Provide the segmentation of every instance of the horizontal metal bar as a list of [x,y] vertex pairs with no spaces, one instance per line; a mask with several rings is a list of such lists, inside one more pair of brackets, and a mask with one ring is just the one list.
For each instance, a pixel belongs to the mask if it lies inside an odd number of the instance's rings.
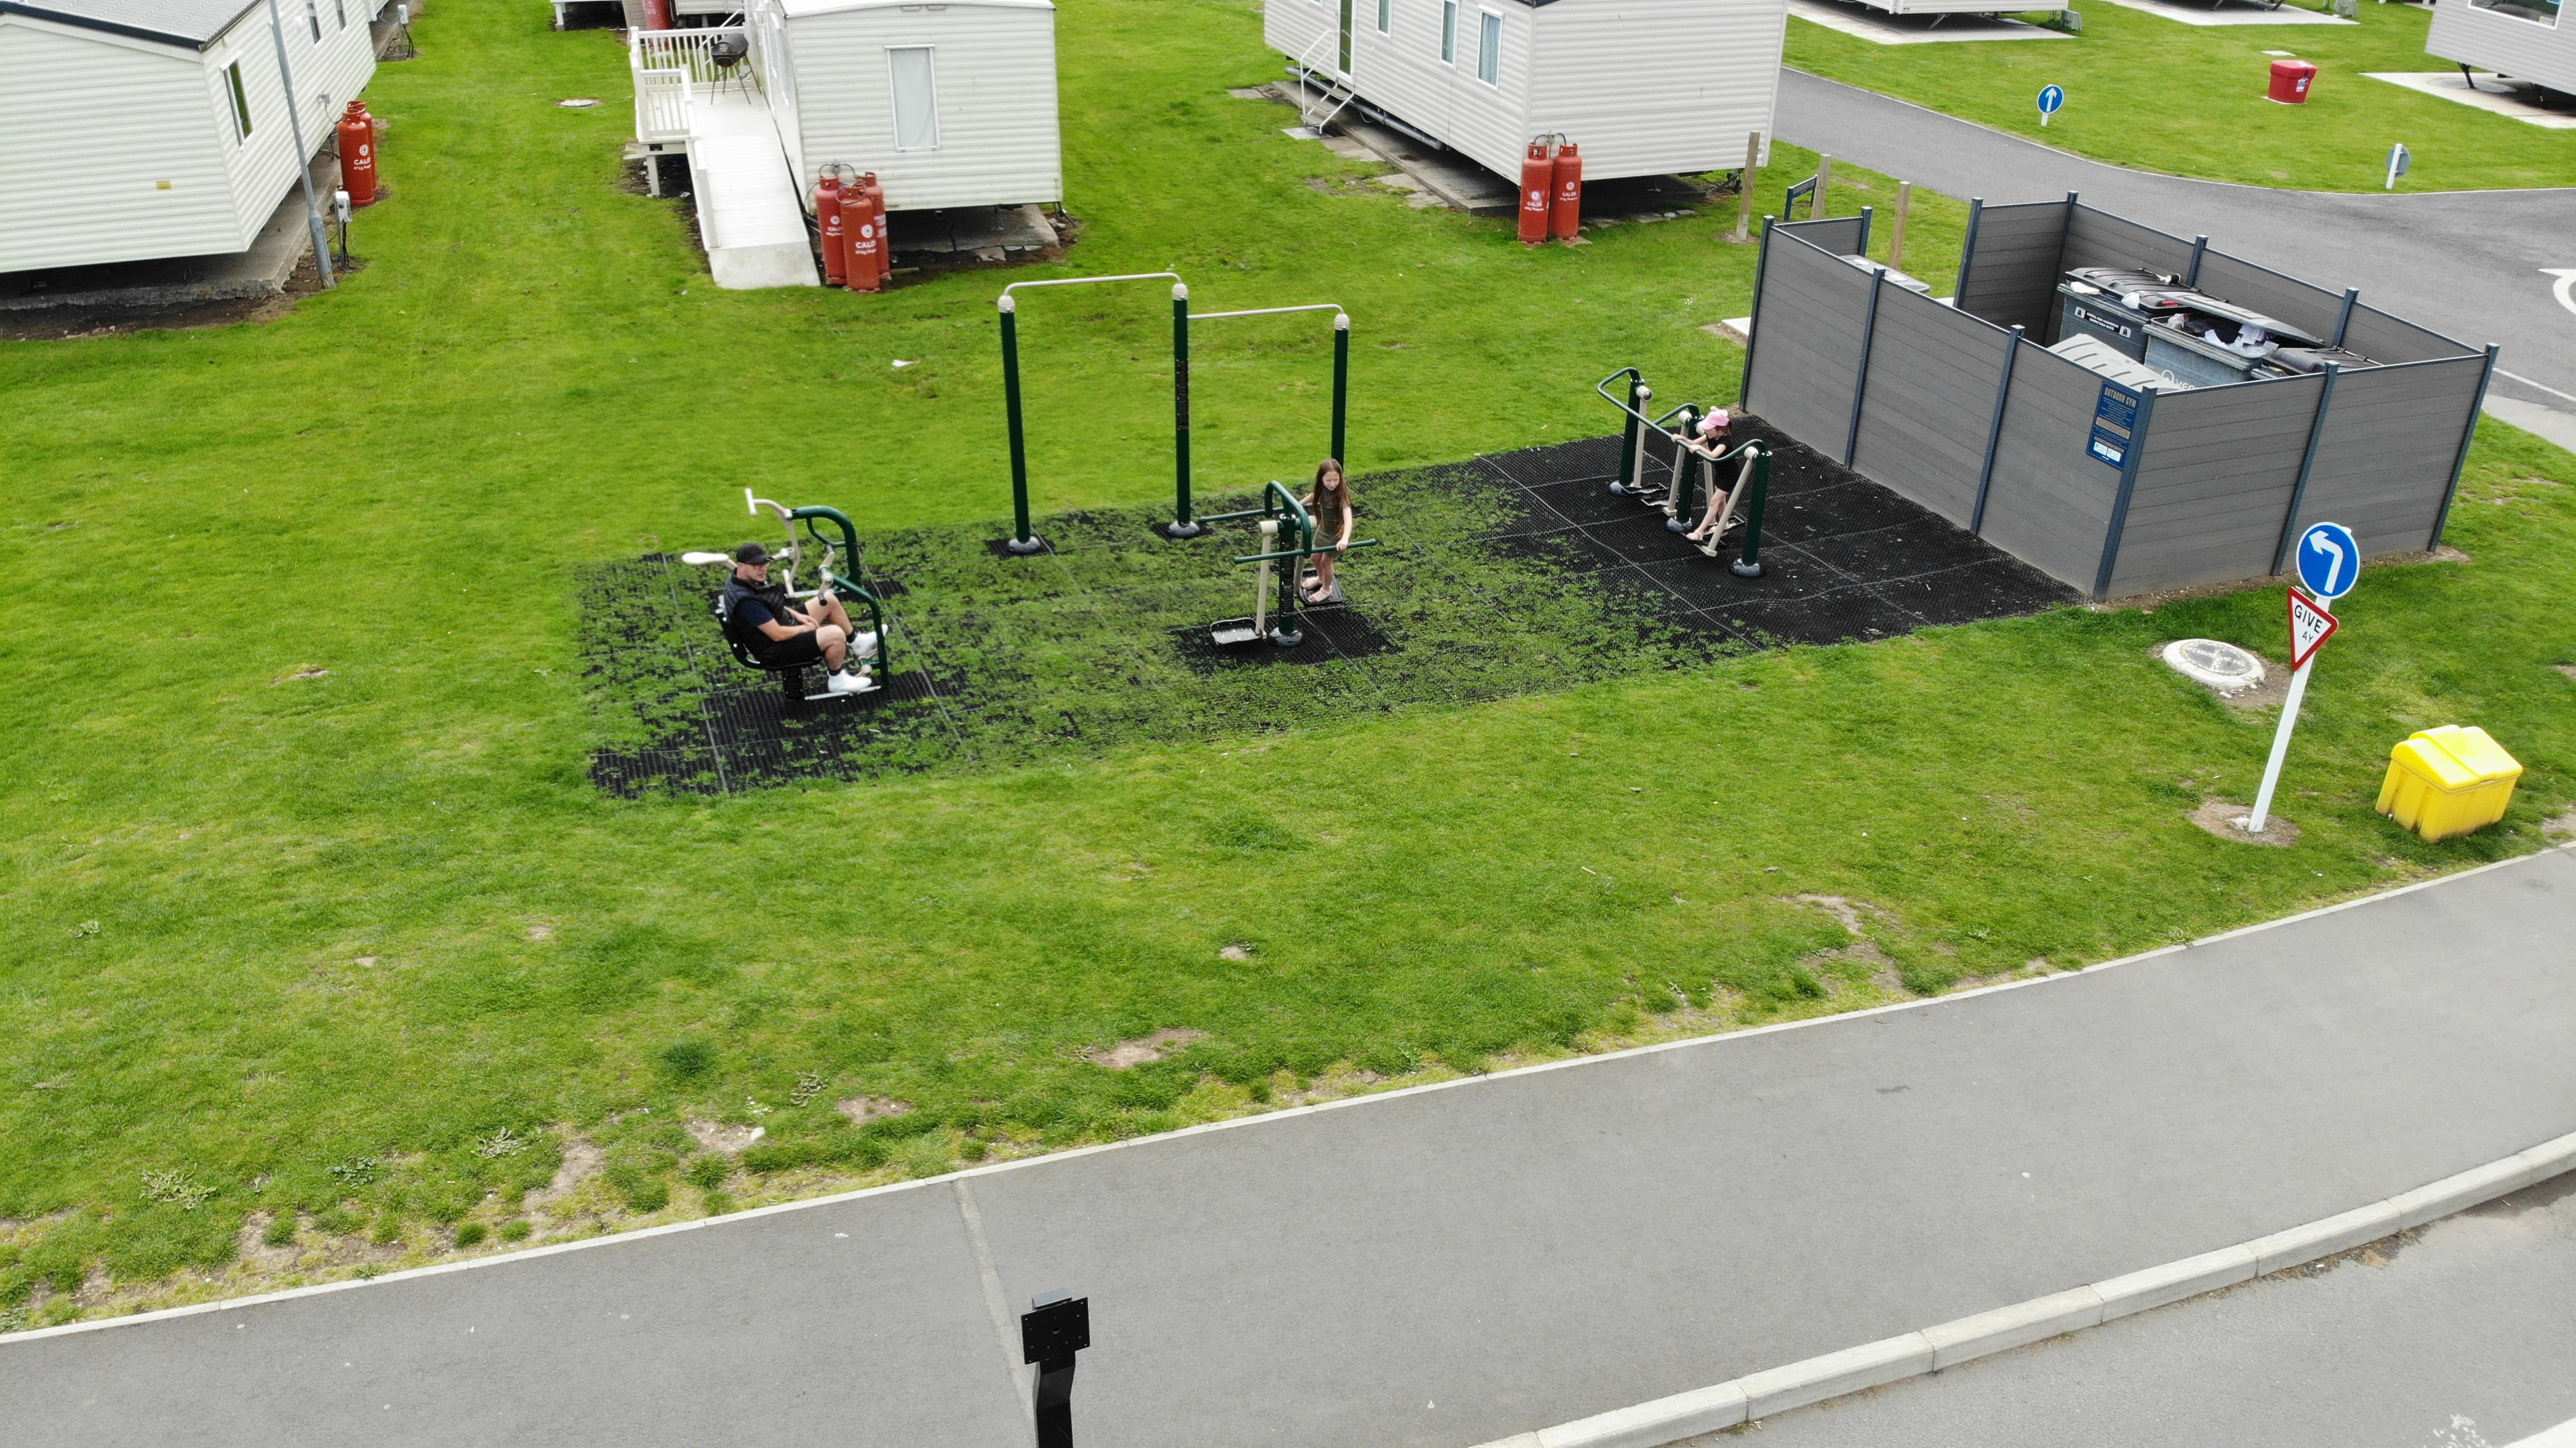
[[1257,562],[1293,558],[1304,558],[1322,554],[1341,553],[1379,544],[1380,540],[1366,539],[1335,547],[1319,547],[1309,550],[1294,550],[1272,553],[1238,556],[1233,561],[1237,563]]
[[1000,294],[1006,297],[1019,288],[1030,288],[1154,279],[1182,280],[1178,273],[1166,271],[1153,273],[1020,281],[1007,285]]
[[1347,315],[1339,304],[1324,303],[1307,305],[1219,312],[1191,313],[1190,320],[1194,322],[1224,318],[1257,316],[1328,310]]

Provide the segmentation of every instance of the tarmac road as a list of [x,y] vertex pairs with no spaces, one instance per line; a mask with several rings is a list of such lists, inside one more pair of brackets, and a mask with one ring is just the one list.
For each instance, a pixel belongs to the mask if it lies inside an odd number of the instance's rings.
[[2052,1448],[2165,1448],[2169,1445],[2261,1444],[2271,1448],[2505,1448],[2576,1417],[2576,1177],[2563,1177],[2432,1224],[2391,1251],[2365,1249],[2315,1268],[2279,1275],[1900,1384],[1763,1420],[1763,1448]]
[[2576,311],[2559,302],[2549,268],[2576,268],[2576,189],[2386,194],[2278,190],[2164,176],[2092,161],[1865,90],[1784,68],[1776,124],[1785,139],[1952,196],[2002,203],[2051,199],[2073,190],[2090,204],[2182,236],[2207,234],[2215,248],[2329,289],[2360,288],[2364,302],[2473,345],[2502,344],[2498,377],[2490,394],[2495,414],[2576,450]]
[[0,1420],[11,1448],[111,1444],[1019,1445],[1028,1440],[1012,1321],[1035,1293],[1088,1294],[1095,1336],[1073,1395],[1081,1440],[1137,1448],[1478,1444],[2249,1239],[2398,1192],[2576,1130],[2575,852],[2556,850],[2315,915],[2029,985],[1369,1098],[814,1203],[245,1306],[0,1339]]

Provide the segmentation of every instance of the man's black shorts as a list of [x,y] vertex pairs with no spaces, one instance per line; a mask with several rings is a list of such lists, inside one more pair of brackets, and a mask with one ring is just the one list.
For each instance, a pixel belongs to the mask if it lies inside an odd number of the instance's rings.
[[777,667],[820,663],[825,659],[816,634],[809,631],[784,640],[764,641],[757,655],[766,666]]

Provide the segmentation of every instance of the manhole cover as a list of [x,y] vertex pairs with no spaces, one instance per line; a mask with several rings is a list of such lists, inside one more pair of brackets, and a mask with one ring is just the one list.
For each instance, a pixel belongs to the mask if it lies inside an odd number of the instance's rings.
[[602,102],[594,98],[570,98],[556,102],[560,108],[590,108],[599,106]]
[[2264,665],[2258,657],[2235,645],[2211,639],[2186,639],[2169,644],[2161,653],[2166,663],[2178,672],[2209,687],[2231,693],[2259,686],[2265,679]]

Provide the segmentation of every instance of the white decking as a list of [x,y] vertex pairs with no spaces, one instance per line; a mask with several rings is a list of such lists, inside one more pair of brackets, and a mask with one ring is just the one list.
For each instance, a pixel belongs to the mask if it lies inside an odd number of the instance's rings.
[[727,87],[721,90],[698,89],[693,98],[688,153],[700,231],[716,285],[729,289],[819,285],[801,202],[770,112],[759,92]]

